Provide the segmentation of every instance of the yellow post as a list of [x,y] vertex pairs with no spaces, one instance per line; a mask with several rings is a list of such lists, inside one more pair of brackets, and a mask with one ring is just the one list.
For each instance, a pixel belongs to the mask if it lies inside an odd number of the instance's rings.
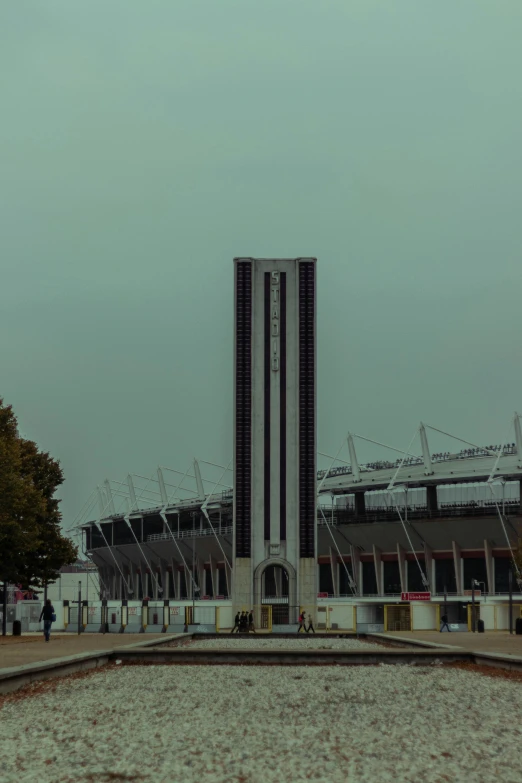
[[216,632],[219,633],[220,629],[219,619],[220,607],[215,607],[215,618]]
[[272,605],[267,605],[268,611],[267,626],[269,632],[272,632]]
[[436,630],[439,631],[441,626],[441,608],[440,603],[436,603]]
[[385,632],[388,631],[388,605],[385,604],[384,607],[384,630]]
[[467,606],[467,619],[468,631],[471,632],[472,628],[472,607],[469,603]]
[[414,620],[413,606],[410,602],[409,608],[410,614],[410,630],[413,631],[414,629],[414,624],[413,620]]

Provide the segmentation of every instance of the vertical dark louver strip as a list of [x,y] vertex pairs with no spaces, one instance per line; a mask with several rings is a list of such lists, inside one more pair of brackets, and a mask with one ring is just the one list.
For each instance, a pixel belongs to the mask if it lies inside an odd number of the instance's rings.
[[286,490],[286,462],[287,458],[286,449],[287,430],[286,413],[286,273],[281,273],[280,278],[280,540],[286,540],[286,505],[287,501]]
[[265,281],[264,302],[264,540],[270,540],[270,396],[271,374],[271,289],[270,272],[264,274]]
[[252,370],[251,366],[252,320],[252,262],[238,262],[236,272],[236,396],[235,469],[236,557],[250,557],[251,551],[251,392]]
[[299,513],[300,557],[315,557],[315,533],[314,529],[316,493],[315,458],[315,320],[315,265],[311,262],[301,262],[299,266]]

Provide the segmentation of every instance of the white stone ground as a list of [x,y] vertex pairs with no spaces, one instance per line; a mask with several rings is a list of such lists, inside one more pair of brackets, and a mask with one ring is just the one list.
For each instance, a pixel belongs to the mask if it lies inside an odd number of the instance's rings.
[[522,778],[520,711],[522,688],[520,683],[441,667],[383,666],[374,667],[142,666],[115,667],[77,679],[59,681],[56,691],[5,703],[0,710],[0,780],[4,783],[37,783],[144,781],[152,783],[278,783],[309,780],[328,783],[396,781],[418,783],[518,783]]
[[310,635],[289,639],[273,637],[269,638],[253,634],[246,636],[223,634],[219,638],[198,640],[196,636],[189,646],[210,649],[214,648],[225,649],[280,649],[351,650],[383,649],[374,643],[360,641],[352,638],[320,638]]

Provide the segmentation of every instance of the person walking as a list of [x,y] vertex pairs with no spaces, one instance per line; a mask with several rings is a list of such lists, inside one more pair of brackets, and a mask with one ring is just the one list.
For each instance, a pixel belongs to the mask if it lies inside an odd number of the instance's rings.
[[306,614],[303,610],[299,616],[298,620],[299,624],[299,626],[297,632],[298,633],[302,630],[306,632],[306,625],[305,627],[306,619]]
[[257,632],[255,631],[254,622],[253,611],[252,609],[248,615],[248,631],[251,632]]
[[441,618],[442,622],[441,629],[440,627],[440,632],[442,632],[444,628],[445,626],[448,632],[450,632],[450,628],[448,622],[448,617],[445,613]]
[[230,633],[234,633],[234,631],[235,631],[239,632],[240,626],[240,615],[239,611],[235,614],[234,625]]
[[42,610],[40,615],[39,622],[44,621],[44,637],[46,642],[49,642],[51,630],[52,622],[56,619],[55,615],[55,611],[50,599],[47,599],[45,604]]
[[313,625],[313,621],[311,616],[309,616],[308,621],[308,626],[306,630],[306,631],[308,634],[311,630],[315,635],[315,630]]

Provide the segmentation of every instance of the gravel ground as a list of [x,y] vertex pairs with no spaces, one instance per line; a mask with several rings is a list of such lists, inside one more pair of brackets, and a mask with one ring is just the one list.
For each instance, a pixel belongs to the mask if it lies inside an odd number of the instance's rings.
[[520,711],[522,684],[441,666],[422,667],[381,665],[377,667],[272,667],[114,666],[83,677],[59,681],[54,691],[43,689],[33,697],[8,696],[0,710],[0,780],[4,783],[54,783],[78,781],[149,781],[157,783],[264,783],[311,780],[327,783],[398,781],[402,782],[518,783],[522,778]]
[[253,635],[247,636],[223,635],[218,638],[197,640],[190,642],[190,647],[204,648],[209,649],[215,648],[224,649],[279,649],[350,650],[360,650],[375,649],[380,646],[374,643],[364,642],[349,638],[317,638],[313,636],[307,636],[303,638],[286,639],[282,638],[265,638]]

